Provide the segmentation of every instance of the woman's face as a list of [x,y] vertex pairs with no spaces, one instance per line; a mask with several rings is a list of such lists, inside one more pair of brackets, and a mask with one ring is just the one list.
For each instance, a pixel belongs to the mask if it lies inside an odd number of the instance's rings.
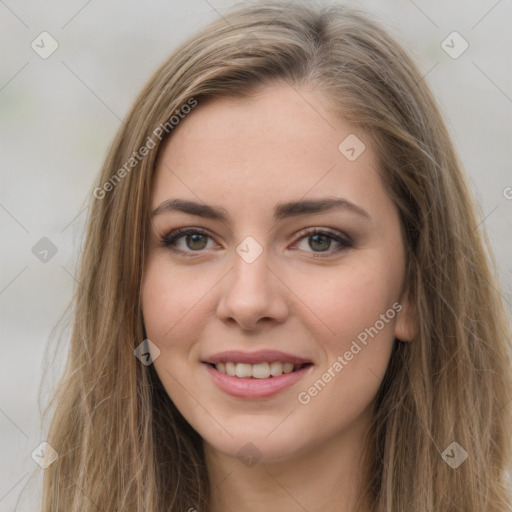
[[234,456],[252,455],[264,461],[286,460],[340,442],[363,431],[368,422],[370,409],[386,369],[395,338],[407,339],[411,331],[404,291],[404,251],[398,214],[377,172],[378,163],[365,133],[351,126],[327,110],[320,97],[308,89],[277,85],[267,88],[248,101],[218,99],[201,104],[176,128],[163,150],[157,167],[151,205],[152,231],[143,280],[142,301],[146,335],[161,352],[153,364],[170,398],[211,450]]

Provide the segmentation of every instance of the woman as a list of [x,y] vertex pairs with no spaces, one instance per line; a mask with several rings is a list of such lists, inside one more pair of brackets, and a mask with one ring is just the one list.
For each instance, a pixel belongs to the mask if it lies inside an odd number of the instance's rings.
[[55,409],[48,440],[60,456],[45,472],[44,510],[191,511],[272,510],[415,512],[511,510],[506,476],[511,462],[509,329],[462,169],[432,96],[411,58],[380,28],[361,14],[346,8],[265,2],[232,11],[177,49],[144,87],[116,138],[93,193],[91,212],[76,297],[74,326],[66,374],[54,397]]

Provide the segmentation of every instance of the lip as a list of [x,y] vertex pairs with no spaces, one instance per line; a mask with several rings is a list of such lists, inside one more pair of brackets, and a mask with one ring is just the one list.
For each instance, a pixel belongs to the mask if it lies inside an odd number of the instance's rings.
[[[219,371],[208,363],[203,363],[209,373],[213,381],[220,390],[232,396],[240,398],[263,398],[272,396],[292,386],[308,373],[310,372],[314,365],[311,364],[288,374],[284,374],[276,377],[271,377],[264,379],[233,377]],[[237,362],[246,362],[238,360]]]
[[226,351],[206,357],[202,362],[212,364],[231,362],[239,363],[256,364],[264,362],[280,362],[284,363],[288,362],[296,365],[308,363],[312,363],[312,361],[295,355],[279,351],[271,350],[262,350],[251,352],[246,352],[234,350]]

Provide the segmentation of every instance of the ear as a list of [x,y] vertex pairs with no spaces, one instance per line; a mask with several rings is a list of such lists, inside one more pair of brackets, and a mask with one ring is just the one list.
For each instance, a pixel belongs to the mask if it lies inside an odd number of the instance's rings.
[[[410,298],[407,290],[405,290],[397,306],[396,310],[398,311],[394,331],[395,338],[402,341],[412,341],[416,335],[418,331],[417,314],[415,306]],[[398,309],[400,305],[402,309]]]

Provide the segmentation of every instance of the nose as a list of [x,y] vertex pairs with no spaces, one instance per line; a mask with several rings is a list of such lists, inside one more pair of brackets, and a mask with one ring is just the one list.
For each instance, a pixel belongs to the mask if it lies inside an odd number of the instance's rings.
[[223,322],[236,324],[244,330],[255,330],[267,325],[284,323],[289,314],[290,299],[288,289],[276,272],[268,266],[267,255],[265,251],[252,263],[245,262],[238,254],[234,254],[234,267],[224,281],[219,302],[217,308],[217,315]]

